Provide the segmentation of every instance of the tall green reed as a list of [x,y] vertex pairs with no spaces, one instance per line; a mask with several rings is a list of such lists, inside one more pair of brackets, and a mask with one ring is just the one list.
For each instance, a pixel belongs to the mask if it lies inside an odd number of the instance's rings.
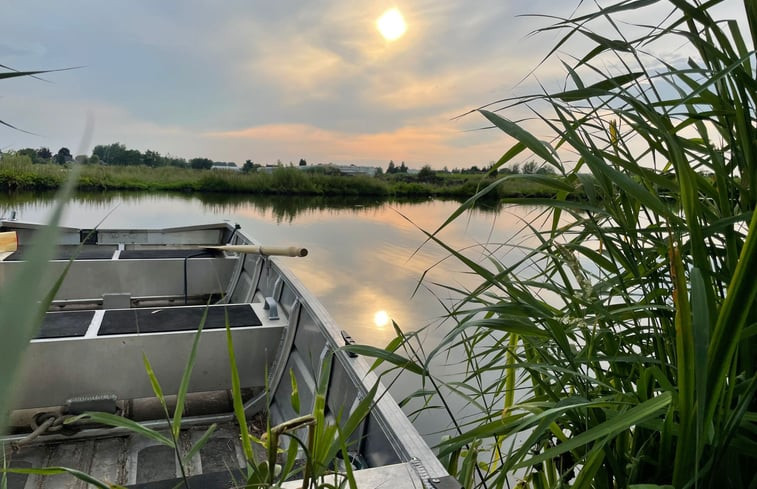
[[[412,342],[404,345],[412,364],[428,371],[434,359],[457,347],[468,353],[464,380],[452,383],[428,373],[442,387],[433,390],[460,397],[478,413],[459,421],[460,432],[440,444],[440,456],[449,458],[462,481],[487,487],[506,487],[517,479],[519,487],[757,487],[757,401],[756,342],[757,254],[757,189],[757,89],[754,48],[757,43],[757,4],[750,0],[736,6],[747,27],[734,20],[715,20],[715,11],[727,2],[624,0],[595,6],[592,12],[557,21],[540,31],[563,32],[550,55],[577,45],[588,47],[564,63],[567,89],[501,100],[477,111],[515,141],[495,165],[495,169],[527,153],[559,171],[559,176],[528,175],[506,176],[479,191],[427,238],[443,247],[481,279],[473,290],[452,289],[464,297],[449,313],[454,325],[437,348],[421,358]],[[480,263],[440,241],[438,232],[484,196],[515,177],[555,188],[557,198],[540,200],[543,224],[526,222],[521,233],[536,242],[529,248],[509,243],[508,262]],[[536,117],[514,124],[505,114],[529,109]],[[672,45],[689,54],[688,59],[670,60],[661,54]],[[566,196],[581,187],[587,199],[571,202]],[[511,204],[536,203],[533,199],[504,199]],[[480,470],[475,483],[468,474],[474,466]],[[638,19],[655,19],[655,25],[640,24]],[[536,134],[547,134],[551,142],[543,142]],[[484,448],[471,458],[476,443]]]
[[[6,413],[11,405],[15,376],[20,366],[22,355],[41,324],[45,312],[49,306],[62,282],[63,277],[55,277],[47,267],[47,263],[53,256],[58,233],[57,225],[60,221],[65,203],[69,200],[75,187],[77,169],[57,195],[57,203],[49,219],[50,225],[40,232],[40,238],[32,245],[25,262],[10,276],[6,278],[0,289],[0,332],[3,337],[0,347],[0,413]],[[7,421],[4,416],[0,418],[0,433],[4,433]]]

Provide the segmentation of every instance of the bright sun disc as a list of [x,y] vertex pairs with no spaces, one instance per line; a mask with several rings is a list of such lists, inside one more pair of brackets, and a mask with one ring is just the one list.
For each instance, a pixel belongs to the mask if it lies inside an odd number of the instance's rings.
[[388,324],[390,320],[388,313],[384,310],[380,310],[374,314],[374,322],[377,327],[382,328]]
[[403,17],[399,10],[395,8],[391,8],[382,14],[377,21],[377,28],[385,39],[389,41],[393,41],[401,37],[405,32],[407,27]]

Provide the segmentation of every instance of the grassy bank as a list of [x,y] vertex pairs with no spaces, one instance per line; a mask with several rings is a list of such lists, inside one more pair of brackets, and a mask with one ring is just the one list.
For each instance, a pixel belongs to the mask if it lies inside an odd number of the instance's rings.
[[[335,175],[302,171],[295,168],[281,167],[270,173],[243,173],[212,170],[198,170],[169,167],[84,165],[82,168],[78,186],[79,190],[133,190],[267,194],[344,196],[402,196],[467,198],[493,182],[494,178],[483,174],[463,175],[446,175],[425,181],[414,175],[388,175],[375,177]],[[67,178],[69,171],[67,167],[54,164],[33,164],[26,155],[5,154],[0,161],[0,188],[13,191],[58,189]],[[523,197],[554,197],[557,193],[548,186],[536,182],[524,180],[512,180],[498,186],[488,198]]]

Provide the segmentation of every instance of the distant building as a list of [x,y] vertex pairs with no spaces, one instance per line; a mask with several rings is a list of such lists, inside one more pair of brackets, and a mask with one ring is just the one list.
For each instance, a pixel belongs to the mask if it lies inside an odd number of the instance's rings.
[[277,165],[267,164],[264,166],[258,167],[256,171],[259,173],[267,173],[269,174],[279,168],[284,168],[283,165]]
[[357,166],[353,164],[349,165],[331,165],[338,169],[342,173],[346,175],[358,175],[375,176],[378,170],[378,167],[366,166]]
[[325,168],[337,170],[344,175],[358,175],[375,176],[378,171],[378,167],[366,166],[358,166],[353,164],[349,165],[337,165],[332,163],[324,164],[320,164],[313,165],[285,167],[281,165],[267,165],[258,169],[259,172],[266,173],[271,173],[278,168],[292,168],[301,171],[311,171],[317,168]]
[[214,162],[211,168],[213,170],[241,171],[241,169],[233,162]]

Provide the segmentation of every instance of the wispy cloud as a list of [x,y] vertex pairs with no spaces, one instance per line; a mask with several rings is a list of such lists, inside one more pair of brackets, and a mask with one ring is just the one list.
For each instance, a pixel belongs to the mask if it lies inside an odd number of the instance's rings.
[[[276,124],[251,127],[239,130],[207,133],[210,138],[225,140],[226,144],[250,148],[251,152],[263,145],[276,153],[295,159],[304,156],[314,162],[360,162],[383,165],[391,159],[417,164],[429,163],[436,167],[447,165],[451,167],[485,162],[498,158],[505,142],[502,134],[494,131],[484,134],[465,134],[450,124],[438,123],[425,125],[409,126],[386,132],[354,133],[324,129],[304,124]],[[458,140],[463,137],[470,138],[469,144],[461,146]]]

